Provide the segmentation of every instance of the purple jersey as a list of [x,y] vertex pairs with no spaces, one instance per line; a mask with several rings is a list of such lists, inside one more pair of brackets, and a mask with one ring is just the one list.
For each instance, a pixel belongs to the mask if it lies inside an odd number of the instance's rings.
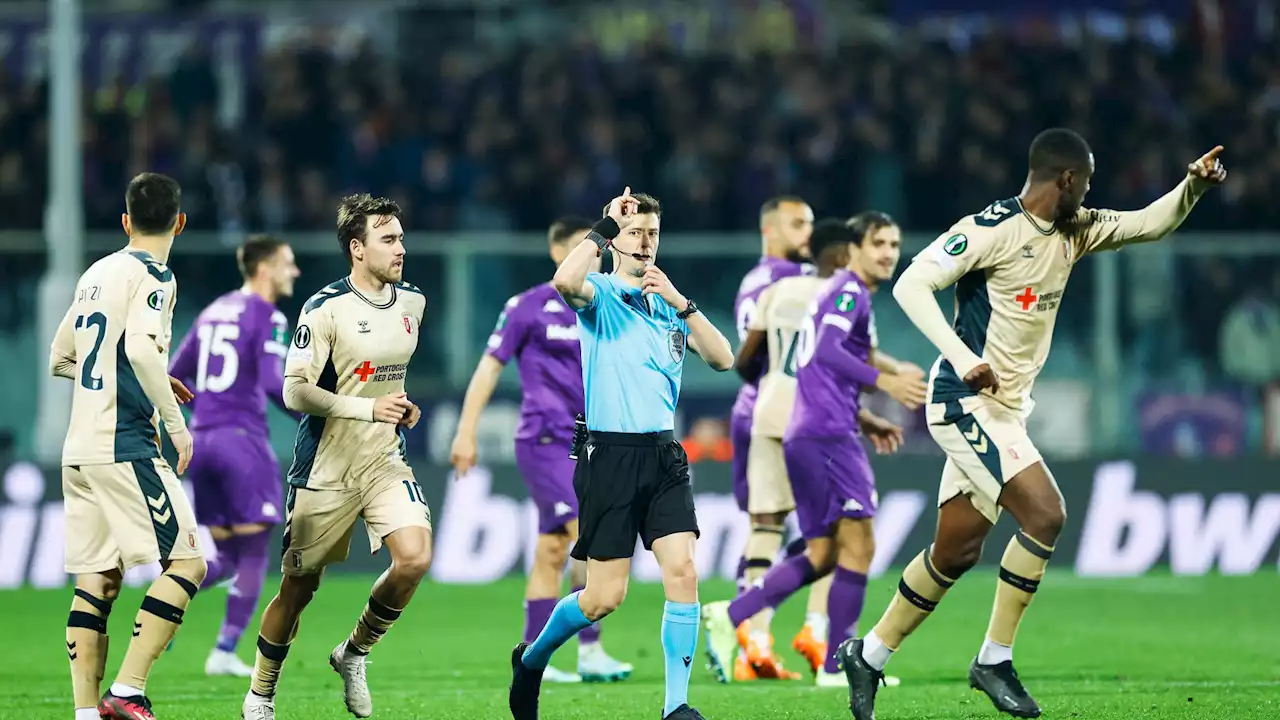
[[487,343],[486,353],[504,364],[516,357],[522,388],[521,420],[515,440],[532,440],[548,437],[567,444],[572,440],[575,415],[584,411],[584,392],[582,376],[581,348],[576,314],[562,299],[549,283],[536,286],[508,300]]
[[287,318],[275,306],[256,294],[238,290],[219,297],[200,314],[172,360],[170,372],[195,392],[191,429],[197,430],[223,426],[239,427],[264,438],[268,436],[266,402],[268,398],[283,408],[283,366],[287,348]]
[[856,433],[859,395],[863,388],[874,385],[879,373],[868,363],[875,344],[870,290],[856,274],[840,269],[826,283],[816,298],[797,336],[795,351],[798,365],[796,399],[784,438],[849,436]]
[[[768,286],[783,278],[802,274],[811,270],[811,266],[799,264],[782,258],[764,256],[752,270],[748,272],[741,282],[734,306],[734,312],[740,344],[744,341],[756,309],[759,296]],[[744,417],[749,425],[753,413],[758,388],[756,383],[744,383],[737,395],[732,411],[732,415]],[[761,352],[767,355],[767,348],[762,345]]]

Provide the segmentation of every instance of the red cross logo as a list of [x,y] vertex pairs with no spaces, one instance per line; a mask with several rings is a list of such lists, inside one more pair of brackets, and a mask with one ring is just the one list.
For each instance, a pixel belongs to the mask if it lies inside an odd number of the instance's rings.
[[371,376],[376,372],[377,368],[371,365],[369,361],[365,360],[363,364],[355,369],[353,373],[354,375],[358,376],[361,382],[367,382],[370,376]]
[[1023,293],[1015,297],[1016,301],[1021,304],[1024,311],[1028,311],[1036,304],[1038,297],[1029,286],[1024,289]]

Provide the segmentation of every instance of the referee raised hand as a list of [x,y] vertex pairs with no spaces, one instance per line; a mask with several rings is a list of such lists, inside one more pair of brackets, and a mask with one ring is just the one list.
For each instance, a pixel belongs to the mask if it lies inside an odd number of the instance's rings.
[[[509,700],[514,720],[537,720],[540,679],[554,651],[581,629],[613,612],[625,597],[637,536],[657,557],[667,598],[661,632],[666,671],[666,694],[663,716],[666,720],[699,720],[703,717],[687,703],[688,684],[699,631],[699,610],[694,552],[698,532],[686,454],[674,435],[674,416],[687,349],[694,351],[718,372],[732,368],[734,358],[728,341],[655,265],[660,236],[661,208],[656,198],[626,190],[610,202],[588,236],[557,269],[552,285],[578,313],[582,351],[587,437],[578,449],[574,485],[579,501],[579,538],[571,554],[589,564],[586,589],[561,599],[540,636],[532,644],[520,643],[512,654],[513,677]],[[607,249],[613,256],[613,274],[590,273],[592,262]]]

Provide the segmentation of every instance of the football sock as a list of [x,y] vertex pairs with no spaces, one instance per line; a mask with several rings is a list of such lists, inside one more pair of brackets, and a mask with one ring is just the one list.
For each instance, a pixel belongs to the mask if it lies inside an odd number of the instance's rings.
[[214,541],[217,552],[216,557],[207,560],[207,571],[204,579],[201,584],[201,589],[207,589],[231,577],[236,571],[242,545],[242,540],[240,536],[233,535],[227,538]]
[[978,655],[977,662],[982,665],[996,665],[1002,662],[1009,661],[1011,662],[1013,657],[1012,647],[999,644],[988,639],[983,642]]
[[806,613],[805,625],[808,626],[812,634],[815,639],[821,639],[827,635],[829,622],[827,615],[825,613]]
[[538,598],[536,599],[526,599],[524,604],[525,612],[525,619],[523,641],[530,644],[541,632],[548,621],[557,602],[557,598]]
[[883,671],[894,651],[886,646],[873,629],[863,640],[862,657],[870,666],[879,671]]
[[112,602],[96,596],[81,588],[76,588],[66,626],[66,650],[68,655],[73,689],[73,699],[76,707],[94,709],[98,703],[108,645],[107,624]]
[[729,619],[735,627],[766,608],[775,608],[791,595],[801,588],[813,582],[817,577],[816,571],[806,555],[802,554],[788,559],[776,565],[767,572],[760,584],[750,587],[731,602],[729,606]]
[[661,629],[661,639],[665,663],[665,678],[666,686],[663,718],[680,706],[687,703],[692,660],[695,654],[700,625],[700,603],[677,603],[668,601],[665,605]]
[[260,634],[257,641],[257,650],[253,674],[250,689],[253,694],[272,699],[275,695],[279,677],[283,665],[289,651],[291,643],[297,631],[296,624],[287,643],[281,644],[272,643]]
[[346,652],[353,655],[365,656],[382,638],[400,616],[403,610],[389,607],[379,601],[371,595],[360,617],[347,642]]
[[134,623],[133,636],[126,653],[116,679],[116,683],[134,687],[144,692],[149,673],[155,661],[169,644],[182,622],[185,609],[198,590],[196,583],[178,575],[166,572],[152,584],[142,602]]
[[821,633],[818,637],[825,636],[826,630],[828,596],[833,582],[833,575],[829,574],[814,581],[809,587],[806,608],[806,624],[816,631],[821,629]]
[[[770,568],[781,550],[784,527],[753,523],[746,547],[744,577],[745,587],[752,587],[763,578]],[[752,629],[758,632],[768,632],[773,608],[766,607],[752,618]]]
[[131,698],[145,695],[144,689],[119,682],[115,682],[109,687],[109,692],[117,697],[126,698]]
[[[578,638],[580,646],[594,644],[600,642],[601,630],[600,624],[597,622],[589,625],[581,630],[578,634]],[[573,588],[573,593],[579,593],[586,588],[582,586],[577,586]]]
[[[1044,545],[1023,532],[1018,532],[1009,542],[1002,558],[994,604],[986,638],[992,643],[1009,649],[1007,660],[1012,658],[1012,648],[1019,624],[1037,590],[1053,551],[1053,547]],[[996,664],[986,662],[980,659],[982,664]]]
[[225,614],[216,645],[217,649],[228,652],[234,652],[243,633],[251,621],[261,595],[269,561],[269,550],[270,532],[263,532],[257,534],[237,537],[238,550],[234,573],[237,578],[228,595]]
[[904,570],[895,595],[873,630],[878,642],[882,642],[891,652],[897,650],[903,640],[915,630],[936,608],[938,603],[955,581],[943,575],[934,568],[930,556],[930,547],[915,557]]
[[556,605],[544,629],[526,650],[522,657],[523,664],[530,669],[545,669],[554,652],[576,634],[591,624],[581,609],[578,601],[580,593],[575,592],[561,599]]
[[828,600],[828,616],[830,620],[828,629],[826,658],[824,664],[824,671],[835,674],[840,671],[836,650],[846,639],[856,636],[857,623],[863,608],[867,586],[867,575],[837,566],[832,574],[833,580]]
[[100,720],[100,715],[96,707],[84,708],[75,708],[74,720]]

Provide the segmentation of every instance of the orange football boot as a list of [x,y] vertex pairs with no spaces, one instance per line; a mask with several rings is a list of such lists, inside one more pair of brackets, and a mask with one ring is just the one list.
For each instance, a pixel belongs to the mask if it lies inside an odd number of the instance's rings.
[[737,634],[739,645],[745,652],[746,659],[759,679],[796,680],[801,678],[800,674],[784,668],[781,659],[774,655],[771,648],[772,636],[768,645],[763,646],[751,638],[747,624],[743,623],[737,630]]
[[736,657],[734,668],[734,682],[744,682],[757,680],[758,678],[755,670],[748,661],[745,653],[740,652]]
[[793,649],[807,661],[815,675],[823,666],[826,655],[826,642],[815,637],[811,627],[806,624],[795,637],[792,644]]

